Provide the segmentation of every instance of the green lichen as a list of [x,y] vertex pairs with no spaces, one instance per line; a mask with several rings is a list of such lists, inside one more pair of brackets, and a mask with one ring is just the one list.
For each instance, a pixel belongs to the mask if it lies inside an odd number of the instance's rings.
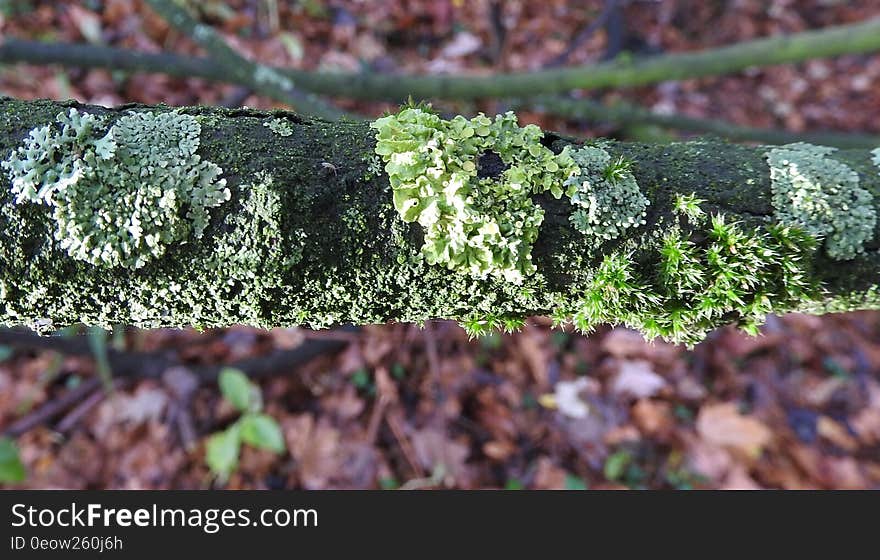
[[547,192],[558,198],[563,194],[563,181],[578,170],[567,148],[557,155],[541,144],[543,133],[534,125],[519,127],[512,111],[491,119],[482,114],[472,119],[459,116],[447,121],[419,107],[405,107],[400,112],[376,120],[371,126],[377,130],[376,152],[384,159],[392,188],[394,208],[406,222],[417,221],[425,230],[422,254],[429,264],[436,264],[477,277],[497,276],[516,284],[535,272],[531,251],[544,215],[543,210],[532,202],[531,195]]
[[623,235],[627,230],[644,224],[645,211],[650,202],[641,192],[637,182],[631,171],[631,162],[621,157],[615,160],[606,150],[598,147],[582,147],[572,152],[571,156],[580,168],[580,174],[573,175],[565,183],[572,204],[577,207],[570,219],[575,228],[590,239],[597,246],[607,240],[615,239]]
[[363,177],[364,181],[369,181],[382,174],[383,169],[382,158],[375,153],[365,154],[362,160],[366,165],[366,169]]
[[25,142],[1,164],[12,176],[11,191],[17,203],[31,202],[51,206],[56,227],[54,238],[71,257],[96,265],[140,268],[150,260],[162,256],[170,244],[185,242],[192,237],[200,238],[209,220],[208,211],[229,199],[230,193],[217,165],[201,159],[198,154],[200,126],[194,117],[175,113],[132,112],[122,117],[104,134],[105,120],[101,117],[71,109],[66,113],[58,113],[55,122],[32,130]]
[[287,137],[292,135],[294,131],[292,125],[287,119],[275,118],[263,123],[264,126],[268,128],[273,132],[283,137]]
[[835,148],[798,143],[774,148],[765,153],[770,169],[772,198],[777,220],[781,223],[799,227],[816,237],[824,239],[824,247],[829,256],[837,260],[851,260],[864,251],[864,244],[871,240],[876,222],[872,193],[859,186],[859,175],[847,165],[830,157]]
[[815,239],[807,233],[788,226],[774,225],[758,230],[727,222],[722,214],[711,216],[710,224],[698,235],[692,235],[676,225],[664,237],[654,269],[644,267],[634,261],[632,252],[617,251],[605,256],[583,289],[580,299],[572,309],[556,309],[553,320],[558,323],[568,317],[580,331],[589,332],[599,323],[623,324],[640,331],[648,338],[660,337],[674,342],[697,343],[711,330],[724,323],[734,321],[747,332],[754,334],[768,313],[787,310],[815,297],[816,288],[809,279],[810,258],[815,246]]

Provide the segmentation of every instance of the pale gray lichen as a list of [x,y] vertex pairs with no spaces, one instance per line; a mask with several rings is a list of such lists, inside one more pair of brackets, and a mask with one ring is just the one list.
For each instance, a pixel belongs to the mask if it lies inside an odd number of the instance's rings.
[[275,118],[263,123],[263,126],[267,127],[273,132],[283,137],[291,136],[294,131],[292,126],[288,120],[279,118]]
[[598,147],[586,146],[572,151],[571,156],[580,168],[580,175],[573,175],[565,182],[571,202],[577,209],[572,214],[570,219],[575,228],[593,241],[596,246],[606,240],[618,238],[629,229],[643,225],[649,200],[641,193],[637,182],[629,168],[629,163],[622,158],[612,161],[612,156],[605,150]]
[[872,161],[876,166],[880,167],[880,147],[878,147],[871,152],[872,156]]
[[815,237],[824,239],[824,247],[829,256],[837,260],[851,260],[864,250],[864,244],[872,238],[876,220],[872,194],[859,185],[859,175],[847,165],[830,157],[835,148],[799,143],[774,148],[765,153],[770,169],[772,200],[777,220],[782,224],[800,227]]
[[100,133],[106,122],[105,118],[73,109],[57,115],[56,122],[31,130],[23,145],[14,151],[2,165],[12,176],[11,190],[17,203],[29,202],[46,204],[52,208],[56,227],[55,238],[71,257],[97,265],[141,267],[151,259],[161,257],[169,244],[201,236],[209,220],[209,210],[228,200],[230,196],[221,168],[198,155],[200,125],[194,117],[177,113],[132,112],[118,119],[104,135]]

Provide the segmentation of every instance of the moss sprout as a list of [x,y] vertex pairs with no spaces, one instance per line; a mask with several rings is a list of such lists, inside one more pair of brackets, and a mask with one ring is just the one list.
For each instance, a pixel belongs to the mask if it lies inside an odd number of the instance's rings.
[[517,284],[537,270],[532,262],[531,250],[543,218],[543,210],[532,202],[531,195],[547,191],[561,198],[564,180],[578,171],[567,148],[557,155],[541,144],[543,133],[534,125],[519,127],[512,111],[492,119],[482,114],[472,119],[458,116],[448,121],[420,107],[409,106],[394,114],[376,120],[371,126],[377,130],[376,153],[384,159],[392,187],[394,207],[405,221],[416,221],[426,229],[422,253],[429,264],[437,264],[478,277],[496,276]]
[[869,191],[859,186],[859,175],[847,165],[830,157],[837,149],[828,147],[797,143],[774,148],[765,154],[770,167],[772,199],[778,221],[784,224],[800,227],[817,238],[823,238],[825,249],[829,256],[837,260],[851,260],[864,250],[864,244],[871,240],[876,222],[876,213],[873,206],[873,197]]
[[699,225],[705,220],[706,216],[705,212],[699,206],[707,201],[697,198],[694,192],[689,195],[675,194],[673,201],[673,211],[678,215],[686,217],[692,225]]
[[612,156],[603,148],[586,146],[573,151],[571,156],[580,168],[580,174],[573,175],[566,181],[567,191],[573,205],[577,207],[570,219],[576,229],[592,240],[593,245],[598,245],[607,240],[618,238],[628,230],[643,224],[649,202],[641,192],[631,169],[632,163],[622,157],[612,160]]
[[170,244],[201,236],[209,220],[208,210],[228,200],[230,195],[218,165],[200,159],[198,154],[200,126],[195,117],[174,113],[132,112],[118,119],[106,133],[100,132],[107,126],[101,117],[71,109],[57,115],[56,122],[32,129],[24,143],[1,165],[11,173],[13,194],[17,203],[30,202],[51,206],[56,227],[55,238],[71,257],[97,265],[140,268],[150,260],[162,256]]
[[809,260],[815,246],[814,237],[790,226],[774,225],[758,231],[727,221],[723,215],[716,214],[700,235],[700,242],[677,226],[671,229],[663,239],[656,270],[645,270],[633,261],[633,253],[617,251],[605,256],[582,291],[581,299],[572,310],[557,310],[554,316],[555,323],[562,323],[569,315],[576,328],[588,333],[599,323],[623,324],[640,331],[648,338],[661,337],[668,340],[692,344],[701,341],[711,329],[734,319],[744,331],[754,334],[767,313],[792,308],[816,296],[816,287],[808,280]]

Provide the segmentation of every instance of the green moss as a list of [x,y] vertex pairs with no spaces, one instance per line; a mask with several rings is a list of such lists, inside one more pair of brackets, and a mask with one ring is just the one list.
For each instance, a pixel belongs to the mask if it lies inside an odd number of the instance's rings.
[[275,118],[263,123],[263,126],[267,127],[274,133],[284,137],[291,136],[294,132],[292,124],[287,119]]
[[605,256],[583,289],[580,299],[573,308],[557,310],[553,321],[560,322],[568,315],[579,330],[589,332],[599,323],[623,324],[640,331],[648,338],[660,337],[676,342],[694,343],[701,341],[711,329],[734,320],[746,331],[755,334],[758,326],[769,312],[788,310],[814,298],[818,291],[809,279],[810,258],[816,241],[809,235],[791,227],[778,225],[761,230],[744,228],[735,223],[728,223],[722,215],[713,215],[709,226],[698,236],[692,236],[676,226],[665,235],[655,269],[645,268],[633,260],[633,253],[617,251]]
[[132,112],[120,118],[105,134],[100,131],[107,126],[104,118],[70,109],[67,113],[58,113],[55,122],[32,130],[22,146],[1,164],[12,176],[12,192],[17,203],[31,202],[51,206],[56,227],[54,238],[71,257],[96,265],[140,268],[150,260],[162,256],[170,244],[185,242],[190,238],[201,236],[209,220],[208,210],[225,202],[230,196],[219,167],[196,154],[199,144],[200,125],[194,117],[173,113]]
[[519,128],[513,112],[490,119],[482,114],[470,120],[460,116],[447,121],[419,107],[405,107],[400,112],[376,120],[371,126],[377,130],[376,153],[383,157],[392,188],[394,207],[406,222],[416,221],[426,229],[422,253],[428,262],[477,277],[497,276],[516,284],[536,271],[531,252],[544,216],[543,210],[532,202],[531,195],[550,191],[558,199],[563,193],[563,182],[578,169],[567,148],[557,155],[540,143],[544,133],[534,125]]
[[605,241],[617,238],[625,234],[628,229],[643,225],[649,200],[641,193],[637,182],[630,169],[631,163],[622,157],[612,160],[612,156],[600,147],[583,147],[572,151],[571,156],[580,168],[580,174],[573,175],[564,183],[568,188],[566,193],[577,208],[570,218],[576,229],[589,238],[594,247]]
[[707,201],[696,197],[694,193],[688,195],[684,195],[677,193],[673,199],[673,212],[680,216],[686,217],[691,224],[698,225],[705,221],[706,215],[700,206]]
[[770,168],[772,199],[777,219],[781,223],[799,227],[818,238],[824,238],[824,247],[829,256],[837,260],[851,260],[864,251],[864,244],[872,239],[876,220],[872,193],[859,186],[859,175],[848,166],[830,157],[837,149],[828,147],[797,143],[771,149],[766,155]]

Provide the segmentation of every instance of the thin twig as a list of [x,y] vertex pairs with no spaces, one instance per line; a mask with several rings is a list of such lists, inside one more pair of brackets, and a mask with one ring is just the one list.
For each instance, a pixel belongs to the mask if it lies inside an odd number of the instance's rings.
[[57,432],[65,433],[69,431],[78,424],[81,419],[106,397],[108,393],[104,389],[100,388],[94,391],[79,403],[68,413],[61,419],[55,428]]
[[300,91],[289,76],[284,75],[277,69],[247,60],[226,43],[224,39],[211,27],[196,21],[185,8],[170,0],[147,0],[147,4],[174,27],[205,49],[213,60],[238,83],[277,100],[291,105],[301,112],[332,120],[350,115],[329,105],[314,95]]
[[66,410],[100,387],[101,381],[97,378],[86,379],[76,387],[56,398],[50,400],[10,425],[2,432],[4,436],[16,437],[38,426],[48,422],[53,418]]
[[562,66],[566,64],[571,56],[579,49],[599,30],[605,26],[613,12],[618,9],[618,0],[606,0],[602,10],[597,17],[593,19],[579,31],[575,35],[565,50],[547,63],[544,68],[553,68]]

